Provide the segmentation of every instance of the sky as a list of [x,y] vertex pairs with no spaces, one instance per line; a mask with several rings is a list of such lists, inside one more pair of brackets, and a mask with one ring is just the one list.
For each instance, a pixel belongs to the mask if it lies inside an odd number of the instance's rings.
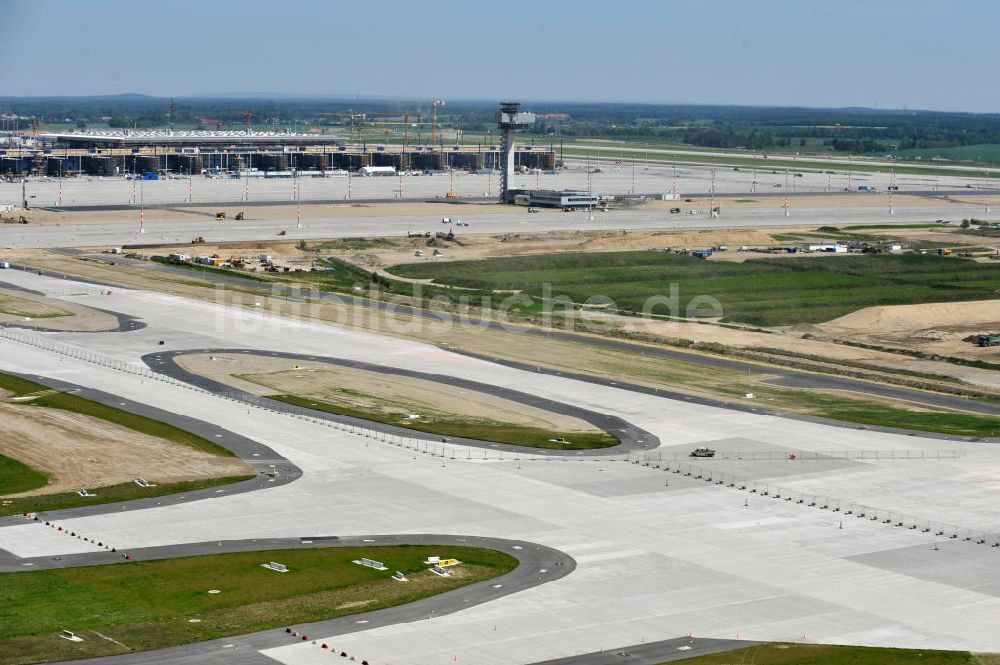
[[854,106],[984,112],[1000,112],[1000,87],[996,83],[1000,54],[995,44],[1000,5],[996,0],[677,0],[497,2],[441,0],[417,2],[206,0],[0,0],[0,96],[64,96],[134,93],[179,97],[237,93],[262,93],[432,99],[590,101],[832,107]]

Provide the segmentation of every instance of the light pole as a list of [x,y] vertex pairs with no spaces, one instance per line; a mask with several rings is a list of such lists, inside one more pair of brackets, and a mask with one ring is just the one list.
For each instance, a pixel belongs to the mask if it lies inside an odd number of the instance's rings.
[[676,198],[677,188],[677,163],[676,165],[677,155],[673,153],[672,170],[672,186],[671,191],[672,197]]
[[300,187],[298,182],[299,174],[297,170],[296,170],[293,177],[295,182],[296,204],[297,223],[296,228],[301,230],[301,198]]
[[895,153],[896,145],[891,145],[892,151],[890,154],[890,184],[888,189],[889,215],[894,215],[893,196],[896,188],[895,169]]
[[[985,212],[988,213],[990,212],[990,196],[989,191],[988,184],[987,182],[987,186],[983,188],[986,193],[985,198]],[[986,173],[984,170],[983,174],[985,179]]]
[[140,222],[139,233],[145,233],[144,226],[144,182],[145,178],[143,176],[140,182]]
[[789,216],[789,199],[788,195],[789,177],[789,172],[786,168],[785,175],[784,200],[783,204],[784,212],[784,216]]
[[711,173],[710,196],[711,194],[710,203],[710,217],[715,217],[716,215],[715,197],[716,175],[716,167],[713,165]]

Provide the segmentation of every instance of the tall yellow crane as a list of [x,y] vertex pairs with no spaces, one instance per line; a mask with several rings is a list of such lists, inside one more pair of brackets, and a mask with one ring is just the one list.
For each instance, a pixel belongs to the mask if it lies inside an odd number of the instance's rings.
[[439,106],[445,106],[446,102],[445,100],[435,99],[431,100],[432,110],[432,122],[431,143],[432,147],[437,141],[437,110]]

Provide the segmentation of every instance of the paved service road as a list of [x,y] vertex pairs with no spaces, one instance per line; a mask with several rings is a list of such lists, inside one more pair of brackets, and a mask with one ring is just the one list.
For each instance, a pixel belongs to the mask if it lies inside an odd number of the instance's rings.
[[149,354],[141,358],[150,368],[167,376],[215,393],[275,410],[301,414],[374,430],[392,435],[432,441],[441,441],[443,437],[406,428],[301,407],[240,391],[228,385],[185,370],[177,364],[176,357],[193,354],[250,354],[291,359],[303,362],[318,362],[386,374],[395,374],[464,388],[492,395],[545,410],[582,419],[620,439],[620,444],[609,448],[578,450],[556,450],[504,444],[460,437],[448,437],[447,442],[459,445],[553,456],[572,455],[620,454],[638,450],[650,450],[659,446],[659,438],[617,416],[604,414],[519,391],[451,376],[433,374],[339,358],[265,350],[233,349],[216,349],[180,350]]
[[[435,596],[397,607],[294,626],[294,630],[300,634],[321,636],[334,648],[337,635],[402,623],[409,623],[447,615],[564,578],[575,570],[576,561],[564,552],[535,543],[495,538],[455,535],[416,534],[412,535],[378,535],[339,537],[311,537],[207,542],[132,549],[127,553],[136,561],[140,561],[222,553],[297,548],[330,548],[387,545],[456,545],[485,548],[504,552],[518,559],[519,567],[505,575],[473,584]],[[102,665],[220,663],[275,662],[259,654],[258,650],[290,645],[302,641],[281,627],[236,637],[223,638],[155,651],[75,661],[89,665]],[[45,557],[19,559],[0,550],[0,572],[19,572],[121,562],[125,565],[122,553],[103,553],[69,554],[56,559]],[[357,654],[359,664],[365,654]]]

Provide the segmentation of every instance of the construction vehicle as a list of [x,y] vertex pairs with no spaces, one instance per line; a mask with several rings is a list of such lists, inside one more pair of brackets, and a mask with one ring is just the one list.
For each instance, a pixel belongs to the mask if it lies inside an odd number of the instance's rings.
[[711,449],[706,447],[699,447],[689,453],[689,457],[714,457],[716,453],[715,449]]
[[244,220],[244,212],[240,211],[235,216],[235,220],[240,221]]
[[978,337],[977,342],[980,347],[987,347],[1000,346],[1000,336],[996,335],[982,335]]
[[191,244],[203,244],[206,242],[204,237],[202,236],[198,236],[191,241]]
[[950,248],[940,248],[937,250],[937,254],[941,256],[948,256],[952,254],[953,250]]
[[224,212],[217,212],[215,216],[216,221],[225,221],[226,217],[226,213]]

